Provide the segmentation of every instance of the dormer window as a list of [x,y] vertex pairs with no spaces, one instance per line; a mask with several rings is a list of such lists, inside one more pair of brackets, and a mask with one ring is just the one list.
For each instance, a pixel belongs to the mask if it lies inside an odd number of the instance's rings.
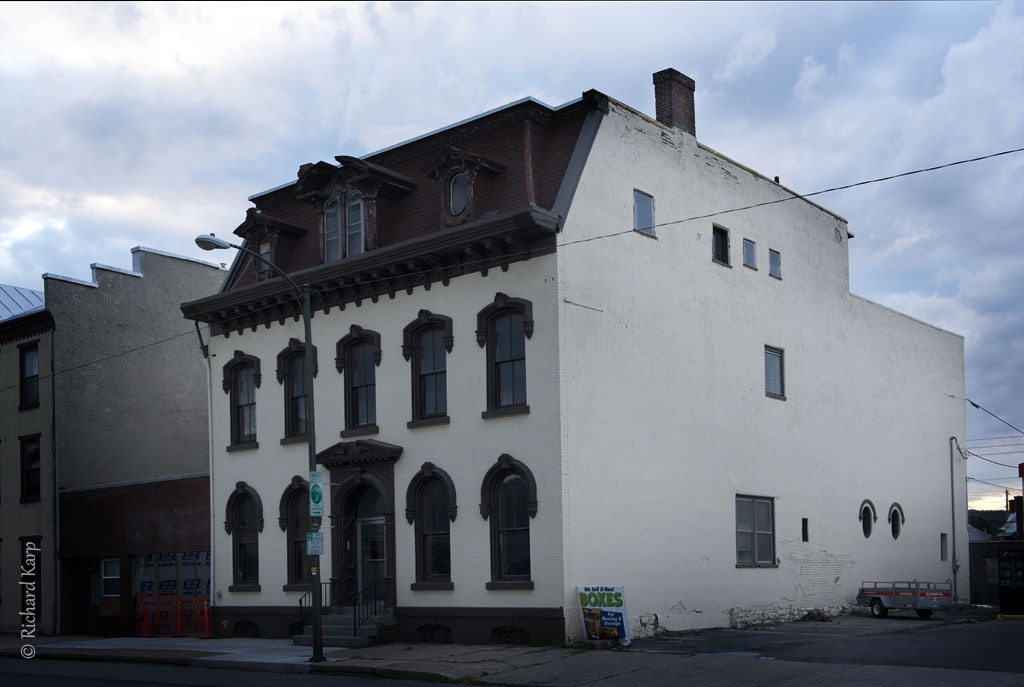
[[342,258],[341,244],[341,203],[339,199],[333,199],[326,202],[324,214],[324,228],[325,262],[332,262]]
[[259,255],[264,259],[256,262],[256,271],[260,278],[264,278],[269,270],[269,266],[265,260],[272,262],[271,257],[271,242],[268,240],[263,240],[259,242]]
[[468,204],[469,196],[469,180],[466,172],[459,172],[452,177],[449,187],[449,211],[452,216],[457,216],[462,214],[465,210]]
[[364,214],[363,197],[361,193],[357,191],[349,194],[346,215],[346,257],[352,257],[362,254],[364,246],[363,232],[364,222]]
[[333,198],[327,201],[324,207],[324,250],[325,262],[333,262],[345,257],[353,257],[364,253],[364,228],[365,224],[363,195],[357,190],[340,197]]

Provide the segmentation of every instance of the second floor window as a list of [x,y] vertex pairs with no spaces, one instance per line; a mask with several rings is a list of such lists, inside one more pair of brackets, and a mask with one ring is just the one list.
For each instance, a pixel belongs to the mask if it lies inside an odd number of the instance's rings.
[[348,429],[376,424],[376,399],[374,353],[372,343],[362,343],[350,347],[348,351],[349,359],[349,376],[348,413],[347,423]]
[[502,293],[497,293],[493,302],[478,313],[477,342],[487,349],[487,409],[482,416],[486,417],[529,412],[526,384],[526,339],[531,337],[533,332],[532,303],[524,299],[509,297]]
[[232,376],[232,444],[242,444],[256,441],[255,368],[251,365],[243,365],[234,370]]
[[337,342],[336,347],[337,352],[336,363],[338,371],[345,376],[345,428],[341,436],[350,436],[363,435],[377,432],[376,417],[376,368],[381,362],[380,334],[352,324],[349,333]]
[[286,392],[286,436],[306,435],[308,426],[306,378],[304,355],[298,354],[289,358],[286,363],[287,373],[285,386]]

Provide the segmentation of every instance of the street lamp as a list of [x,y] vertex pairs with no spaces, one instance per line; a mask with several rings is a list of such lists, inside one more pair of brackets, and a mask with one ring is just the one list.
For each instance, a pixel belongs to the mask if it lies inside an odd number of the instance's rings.
[[[307,421],[309,473],[316,472],[315,417],[313,382],[313,351],[311,337],[311,313],[310,296],[311,286],[307,283],[300,288],[286,273],[268,259],[256,252],[209,234],[196,237],[195,243],[204,250],[209,250],[233,248],[253,256],[264,263],[284,278],[302,304],[305,340],[305,385],[307,392]],[[312,555],[311,559],[312,587],[312,605],[313,653],[310,662],[321,662],[326,660],[323,651],[322,620],[322,594],[321,585],[318,579],[319,563],[319,555]],[[314,532],[320,532],[321,517],[311,517],[311,526]]]

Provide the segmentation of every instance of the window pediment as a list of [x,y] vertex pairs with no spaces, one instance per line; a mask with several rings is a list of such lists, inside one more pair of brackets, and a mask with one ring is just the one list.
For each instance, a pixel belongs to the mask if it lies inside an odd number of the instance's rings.
[[[291,338],[287,347],[283,349],[277,356],[277,367],[276,374],[278,382],[283,384],[287,374],[287,360],[293,356],[299,354],[304,354],[305,348],[304,343],[296,339]],[[312,376],[315,378],[318,372],[318,365],[317,346],[312,346],[313,362]]]
[[222,387],[225,393],[230,393],[232,384],[232,374],[236,368],[244,366],[252,366],[254,369],[254,381],[255,387],[259,388],[261,384],[261,375],[260,362],[259,358],[246,354],[239,350],[236,350],[231,360],[223,366],[223,374]]
[[258,520],[256,524],[258,533],[263,531],[263,508],[259,493],[244,481],[238,481],[234,490],[228,500],[226,507],[225,531],[230,535],[235,528],[239,526],[240,518],[238,510],[238,506],[244,497],[249,497],[254,500]]
[[293,476],[289,485],[282,494],[279,504],[279,526],[282,531],[287,531],[291,501],[295,496],[297,492],[308,493],[309,489],[309,481],[298,475]]
[[436,315],[425,309],[420,309],[416,319],[409,323],[403,330],[403,337],[402,354],[406,361],[410,360],[415,347],[414,337],[421,330],[432,327],[440,327],[444,333],[444,347],[447,352],[451,353],[454,341],[453,332],[453,323],[451,318],[443,315]]
[[358,325],[353,324],[350,328],[350,332],[339,340],[336,345],[336,368],[339,373],[344,373],[347,359],[346,349],[359,342],[363,342],[371,344],[374,349],[374,353],[373,358],[375,366],[379,367],[381,360],[381,337],[379,333],[371,330],[366,330]]
[[523,316],[523,331],[527,339],[531,339],[534,329],[534,321],[532,315],[532,304],[529,300],[511,297],[501,292],[496,292],[493,302],[477,313],[478,324],[476,334],[477,341],[480,347],[486,346],[489,334],[489,324],[490,320],[508,311],[520,312]]

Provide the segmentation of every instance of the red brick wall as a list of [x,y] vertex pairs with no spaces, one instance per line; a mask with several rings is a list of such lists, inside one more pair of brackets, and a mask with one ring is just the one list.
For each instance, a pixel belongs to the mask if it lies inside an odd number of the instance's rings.
[[210,551],[209,478],[201,477],[74,492],[60,495],[60,558],[108,558],[148,553]]

